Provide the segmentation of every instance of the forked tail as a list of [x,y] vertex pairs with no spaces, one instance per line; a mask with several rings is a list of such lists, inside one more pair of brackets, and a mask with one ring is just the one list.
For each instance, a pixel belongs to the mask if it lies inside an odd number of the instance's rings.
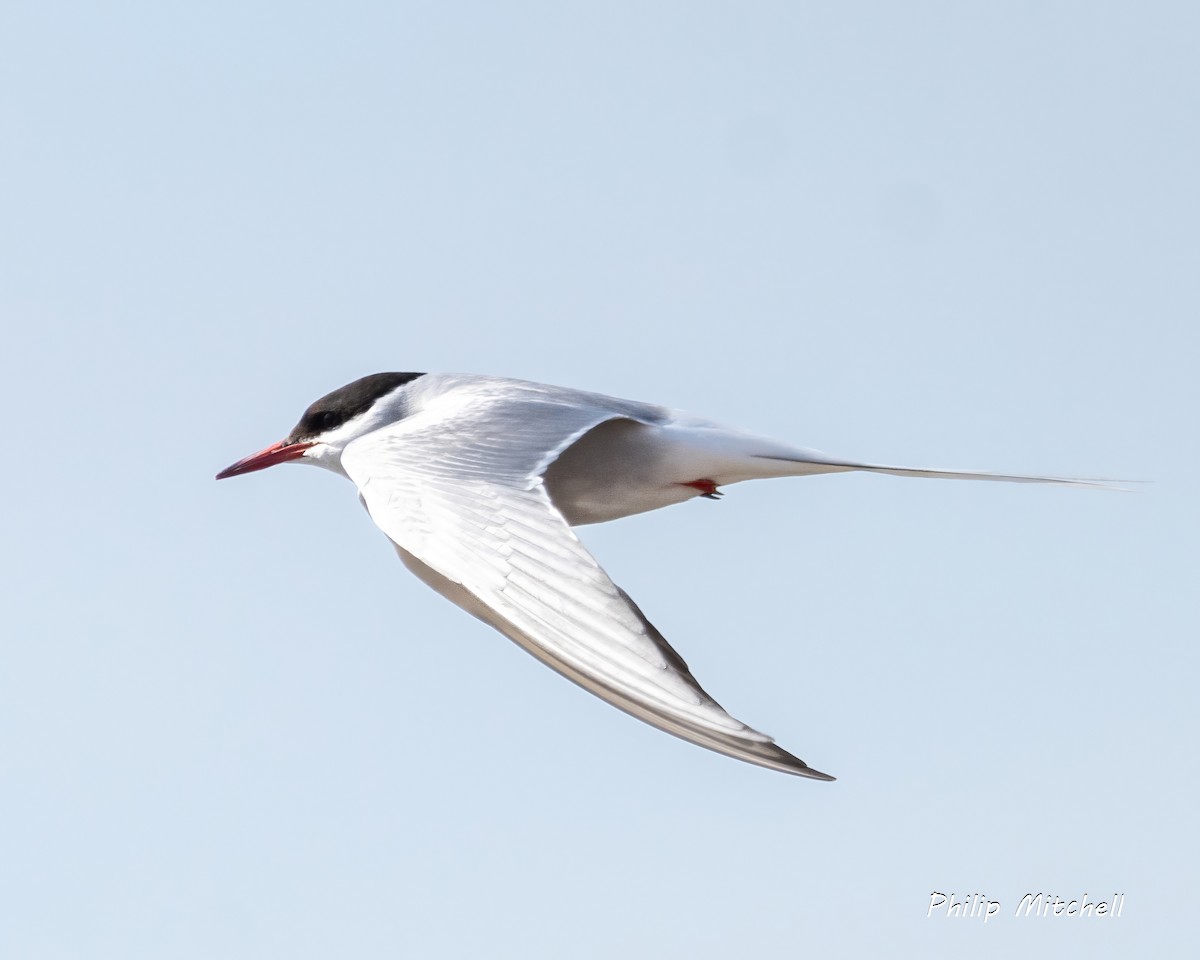
[[756,454],[754,458],[778,464],[778,472],[771,470],[771,475],[810,475],[835,472],[860,471],[905,477],[1056,484],[1113,489],[1119,489],[1116,485],[1130,482],[1104,479],[1078,478],[995,473],[991,472],[913,468],[857,462],[828,456],[818,451],[797,449],[782,453]]

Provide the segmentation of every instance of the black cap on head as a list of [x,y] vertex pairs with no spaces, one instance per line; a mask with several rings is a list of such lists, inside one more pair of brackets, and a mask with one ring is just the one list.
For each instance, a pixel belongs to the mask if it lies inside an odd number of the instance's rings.
[[387,372],[363,377],[328,394],[311,404],[289,436],[287,442],[294,442],[315,437],[325,432],[336,428],[369,409],[376,400],[424,374],[408,372],[409,373]]

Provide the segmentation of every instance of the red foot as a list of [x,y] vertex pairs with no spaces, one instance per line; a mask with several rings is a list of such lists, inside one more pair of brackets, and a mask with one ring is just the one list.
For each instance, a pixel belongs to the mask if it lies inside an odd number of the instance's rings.
[[711,479],[700,479],[694,481],[686,482],[682,485],[688,486],[699,490],[701,494],[707,497],[719,496],[717,486]]

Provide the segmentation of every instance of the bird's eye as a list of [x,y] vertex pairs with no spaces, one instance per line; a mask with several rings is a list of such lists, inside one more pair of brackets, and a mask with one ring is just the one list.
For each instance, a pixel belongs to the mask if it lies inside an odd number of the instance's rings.
[[310,427],[317,432],[322,432],[333,428],[339,425],[341,421],[337,414],[331,411],[320,411],[313,414],[309,419]]

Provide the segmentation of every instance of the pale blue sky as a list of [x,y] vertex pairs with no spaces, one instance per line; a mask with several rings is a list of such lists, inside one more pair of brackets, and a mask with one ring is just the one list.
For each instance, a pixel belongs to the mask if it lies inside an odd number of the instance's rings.
[[[0,651],[0,956],[17,958],[516,957],[1093,956],[1182,955],[1196,898],[1197,334],[1200,299],[1200,7],[1190,3],[506,4],[6,3],[0,13],[0,303],[9,459],[2,575],[8,626]],[[844,476],[741,485],[726,496],[582,531],[586,542],[730,710],[840,781],[811,783],[729,761],[641,726],[568,684],[406,574],[343,480],[294,467],[215,484],[216,470],[283,435],[311,399],[377,370],[471,370],[567,384],[668,404],[800,445],[883,462],[1153,480],[1136,494]],[[1021,894],[1127,894],[1119,921],[1012,920]],[[1001,900],[996,921],[926,919],[933,889]]]

